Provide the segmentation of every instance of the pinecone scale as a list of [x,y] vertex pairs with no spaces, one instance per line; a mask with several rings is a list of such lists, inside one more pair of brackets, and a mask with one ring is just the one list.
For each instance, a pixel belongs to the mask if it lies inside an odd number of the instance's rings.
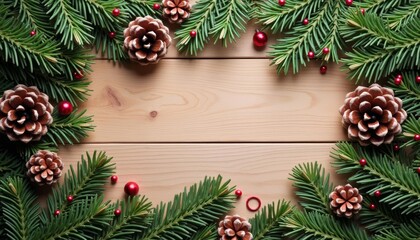
[[234,216],[227,215],[224,219],[219,222],[218,233],[219,237],[220,235],[220,240],[252,240],[253,236],[251,232],[250,233],[251,225],[246,219],[245,219],[237,215],[232,215]]

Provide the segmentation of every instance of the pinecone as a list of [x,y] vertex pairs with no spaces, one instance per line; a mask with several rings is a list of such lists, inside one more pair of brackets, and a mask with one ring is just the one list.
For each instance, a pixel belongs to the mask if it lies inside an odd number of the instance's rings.
[[138,61],[141,65],[153,64],[157,63],[166,53],[168,48],[172,41],[172,40],[169,34],[169,29],[165,26],[163,24],[161,20],[147,16],[145,17],[138,17],[134,20],[130,22],[128,27],[124,31],[124,48],[128,51],[129,57],[133,60]]
[[220,240],[252,240],[253,238],[252,233],[249,232],[251,228],[251,224],[245,219],[239,216],[240,215],[235,215],[233,216],[227,215],[224,219],[219,222],[218,233],[220,237]]
[[352,218],[353,214],[357,214],[362,207],[361,202],[363,201],[363,197],[359,193],[358,188],[353,188],[350,184],[346,184],[344,187],[340,185],[335,188],[333,192],[329,194],[330,202],[330,206],[333,211],[336,215],[340,217],[344,216],[348,218]]
[[45,94],[41,92],[35,86],[29,87],[22,85],[17,85],[14,89],[5,91],[0,101],[0,130],[6,133],[6,134],[11,141],[20,141],[26,143],[33,141],[38,141],[41,137],[47,133],[49,125],[53,122],[53,118],[51,114],[53,110],[53,106],[49,102],[49,97]]
[[27,170],[27,175],[32,181],[36,183],[40,186],[45,185],[45,184],[50,185],[56,182],[61,175],[64,166],[60,157],[56,153],[44,150],[39,150],[36,154],[32,155],[28,162],[26,164]]
[[164,0],[162,1],[163,9],[163,15],[166,19],[167,17],[171,23],[181,23],[189,17],[191,9],[191,4],[190,6],[189,0]]
[[351,92],[346,95],[345,103],[339,110],[342,116],[343,116],[342,121],[344,127],[347,128],[349,138],[353,140],[358,140],[361,145],[364,146],[371,144],[378,146],[383,143],[390,144],[396,135],[402,132],[401,124],[407,117],[406,111],[402,109],[402,100],[394,95],[393,89],[382,87],[377,84],[373,84],[369,87],[365,87],[361,86],[357,87],[355,91]]

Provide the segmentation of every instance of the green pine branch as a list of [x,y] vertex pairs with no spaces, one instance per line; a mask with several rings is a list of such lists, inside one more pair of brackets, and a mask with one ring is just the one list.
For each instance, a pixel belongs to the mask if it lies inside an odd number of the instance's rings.
[[323,214],[318,212],[302,212],[295,210],[291,215],[285,218],[281,225],[286,230],[285,236],[292,239],[312,239],[351,240],[357,239],[358,240],[370,240],[368,234],[355,224],[349,221],[340,221],[330,215]]
[[403,109],[409,113],[417,117],[420,117],[420,84],[416,83],[416,77],[420,75],[420,71],[416,71],[412,70],[413,71],[405,71],[400,73],[404,79],[400,85],[396,85],[394,81],[396,75],[389,78],[388,83],[393,90],[396,96],[400,98],[403,102]]
[[39,227],[39,220],[38,215],[40,208],[38,204],[35,204],[36,196],[35,192],[30,188],[28,181],[18,177],[12,177],[0,181],[0,197],[1,207],[4,224],[5,229],[4,229],[7,239],[29,240],[32,239],[33,234]]
[[[380,153],[374,148],[367,148],[363,149],[345,142],[337,143],[330,156],[334,159],[333,166],[337,169],[336,172],[340,174],[354,174],[347,180],[357,182],[361,190],[365,191],[369,194],[373,194],[377,189],[383,193],[380,202],[386,203],[392,206],[392,210],[399,210],[403,214],[420,213],[420,179],[417,174],[410,167],[399,162],[393,161],[386,155]],[[367,165],[362,167],[358,161],[363,158],[367,160]]]
[[[47,199],[48,210],[42,214],[42,218],[44,222],[47,221],[48,217],[52,217],[52,213],[57,209],[63,211],[67,211],[69,205],[67,198],[70,194],[74,199],[72,204],[76,203],[79,201],[84,201],[86,198],[103,194],[105,184],[109,181],[109,177],[115,172],[115,164],[111,163],[112,158],[107,156],[105,152],[95,152],[91,155],[86,152],[86,156],[82,156],[80,162],[78,162],[76,170],[70,165],[67,174],[65,174],[63,183],[54,189]],[[135,207],[136,205],[130,206]]]
[[235,196],[231,194],[235,188],[228,187],[229,181],[224,182],[220,175],[216,178],[206,178],[198,184],[192,185],[187,191],[186,187],[182,193],[175,195],[174,199],[166,204],[162,203],[154,209],[151,219],[151,224],[147,230],[138,238],[143,239],[158,239],[162,240],[177,239],[186,239],[204,227],[214,222],[225,214],[232,208],[235,200]]
[[278,201],[276,205],[274,202],[264,207],[251,219],[248,221],[252,224],[251,233],[253,234],[254,240],[269,240],[282,239],[283,231],[280,226],[280,224],[284,218],[291,214],[294,208],[290,203],[283,200],[284,201]]
[[67,80],[73,80],[74,78],[73,74],[76,72],[81,72],[85,75],[92,71],[91,68],[95,56],[91,53],[90,49],[84,48],[80,46],[76,46],[71,50],[67,49],[63,49],[60,56],[63,60],[64,64],[62,69],[62,73],[63,77]]
[[325,173],[325,169],[320,165],[316,162],[314,163],[307,163],[300,165],[295,166],[292,170],[290,181],[291,179],[293,181],[293,185],[296,189],[296,194],[299,198],[299,203],[307,212],[314,211],[326,214],[330,213],[329,195],[333,190],[333,186],[330,182],[330,175]]
[[31,142],[27,144],[19,142],[15,142],[11,143],[11,148],[16,149],[17,152],[20,157],[23,158],[25,162],[29,159],[32,155],[41,150],[46,150],[54,152],[58,152],[58,146],[53,143],[49,141],[45,141],[45,139],[43,139],[43,140],[35,142]]
[[369,10],[370,12],[374,12],[378,14],[379,15],[381,15],[390,11],[396,7],[400,5],[404,5],[408,4],[411,0],[364,0],[357,4],[361,8],[363,8]]
[[102,234],[95,240],[126,239],[134,239],[134,236],[144,231],[148,227],[147,217],[150,212],[152,204],[143,196],[137,196],[133,197],[128,197],[125,201],[117,202],[114,209],[121,209],[121,216],[115,217],[112,221],[106,228],[102,230]]
[[417,220],[411,220],[410,222],[402,224],[401,225],[398,229],[389,229],[385,230],[379,235],[374,239],[378,240],[402,240],[400,239],[409,240],[419,240],[420,238],[420,227],[419,229],[420,223],[420,219],[415,219]]
[[108,59],[112,59],[113,61],[122,60],[128,59],[128,55],[126,51],[124,50],[123,45],[124,38],[123,34],[123,30],[116,32],[116,37],[112,39],[108,37],[109,32],[105,31],[102,29],[94,29],[93,34],[95,37],[94,42],[95,50],[103,55],[105,55]]
[[128,3],[125,8],[129,16],[129,19],[133,19],[140,16],[146,16],[148,15],[153,17],[154,18],[161,18],[161,12],[153,9],[153,4],[158,3],[156,4],[161,4],[161,1],[157,0],[127,0]]
[[415,153],[420,153],[420,141],[416,141],[413,137],[417,134],[420,134],[420,118],[409,115],[409,116],[406,120],[403,125],[403,131],[401,137],[403,139],[406,141],[403,145],[403,147],[411,147]]
[[389,27],[392,29],[398,30],[405,27],[409,22],[414,21],[418,21],[418,19],[420,15],[420,0],[414,0],[407,2],[407,4],[398,6],[391,11],[389,13],[385,14],[385,19],[387,19],[389,24]]
[[90,33],[93,29],[89,22],[71,5],[71,0],[43,0],[43,4],[48,8],[47,14],[51,15],[50,20],[54,20],[54,28],[60,36],[60,42],[64,45],[70,50],[77,46],[82,46],[86,44],[90,44],[94,38]]
[[75,109],[72,114],[63,117],[58,114],[57,109],[54,109],[53,115],[54,121],[49,127],[48,131],[45,137],[47,141],[49,141],[57,145],[60,144],[70,144],[79,143],[82,139],[87,137],[89,132],[93,131],[94,127],[92,124],[92,116],[85,116],[86,110],[79,112]]
[[190,240],[210,240],[217,239],[218,235],[217,231],[217,225],[213,224],[198,230],[196,233],[191,236]]

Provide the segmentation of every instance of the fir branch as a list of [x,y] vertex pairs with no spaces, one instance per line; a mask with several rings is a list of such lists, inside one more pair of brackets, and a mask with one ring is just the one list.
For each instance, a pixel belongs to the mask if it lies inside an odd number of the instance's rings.
[[411,220],[410,222],[402,224],[399,229],[388,229],[383,231],[381,235],[378,236],[374,239],[379,240],[402,240],[400,239],[409,240],[419,240],[420,238],[420,219],[415,219],[417,220]]
[[420,76],[420,71],[415,71],[413,70],[411,71],[402,72],[401,74],[404,80],[400,85],[396,85],[394,80],[396,76],[391,76],[388,81],[388,85],[389,84],[393,90],[396,96],[403,100],[403,109],[417,117],[420,117],[420,85],[415,80],[417,76]]
[[339,30],[340,21],[343,16],[347,14],[348,5],[347,7],[344,1],[330,1],[332,4],[328,4],[330,16],[326,18],[329,20],[322,26],[328,30],[328,33],[322,44],[321,48],[328,48],[330,53],[324,54],[319,51],[317,56],[321,58],[325,61],[328,62],[331,58],[333,62],[339,62],[339,53],[344,49],[345,43],[343,39]]
[[89,33],[93,29],[89,22],[85,19],[79,13],[71,4],[70,0],[43,0],[43,4],[48,8],[47,14],[51,15],[50,20],[55,20],[54,28],[59,35],[60,33],[60,42],[64,45],[69,49],[73,49],[77,45],[82,46],[86,44],[90,44],[93,38],[93,36]]
[[381,15],[390,11],[399,5],[404,5],[410,2],[412,0],[366,0],[359,2],[358,5],[361,9],[362,8],[369,10],[370,12],[374,12],[378,14],[379,15]]
[[280,224],[286,216],[292,213],[294,208],[290,203],[284,201],[278,201],[277,205],[274,202],[262,208],[255,216],[255,217],[249,220],[252,226],[251,231],[254,237],[254,240],[270,240],[281,239],[283,232],[280,226]]
[[246,25],[250,17],[249,14],[251,11],[251,5],[249,0],[232,0],[230,1],[221,1],[218,5],[218,13],[215,19],[215,23],[210,33],[215,39],[215,44],[218,40],[222,40],[223,46],[227,47],[228,42],[231,43],[235,41],[235,39],[240,37],[240,32],[246,32]]
[[154,17],[152,18],[157,18],[161,17],[161,15],[159,11],[158,12],[153,9],[153,4],[158,3],[156,4],[161,4],[161,1],[157,0],[127,0],[128,3],[125,8],[129,16],[129,20],[135,18],[139,16],[146,16],[148,15]]
[[19,142],[14,142],[13,144],[13,148],[16,149],[17,153],[20,157],[24,159],[25,163],[32,155],[41,150],[46,150],[54,152],[58,152],[58,146],[53,143],[49,141],[41,140],[42,141],[35,142],[31,142],[27,144]]
[[0,180],[0,198],[2,205],[2,212],[3,220],[5,223],[5,232],[8,239],[28,240],[32,239],[33,233],[38,229],[39,223],[38,215],[40,208],[38,204],[34,204],[36,199],[36,194],[30,187],[27,181],[18,177],[14,177],[12,178],[8,178],[4,180]]
[[121,215],[113,219],[111,223],[104,229],[102,230],[102,234],[95,240],[122,239],[133,239],[135,234],[139,234],[144,231],[147,227],[148,223],[146,218],[150,211],[152,204],[143,196],[137,196],[133,197],[129,197],[125,200],[117,203],[114,209],[121,209]]
[[58,115],[57,109],[55,109],[53,113],[53,117],[54,121],[50,126],[48,131],[45,137],[47,141],[50,141],[57,145],[58,143],[63,144],[74,144],[74,141],[78,143],[84,138],[88,136],[88,132],[93,131],[94,127],[92,124],[92,116],[85,116],[86,110],[79,112],[78,113],[76,108],[73,113],[67,116],[63,117]]
[[[420,213],[420,179],[417,173],[413,172],[410,167],[391,160],[385,155],[378,153],[375,148],[362,149],[347,143],[343,142],[337,144],[335,150],[334,148],[330,156],[334,159],[333,166],[337,169],[337,173],[342,174],[352,173],[353,175],[347,180],[357,182],[360,186],[361,191],[365,191],[369,194],[373,194],[374,191],[379,190],[383,193],[380,202],[386,203],[392,206],[392,210],[400,210],[402,214]],[[367,166],[360,167],[359,160],[363,158],[367,160]]]
[[44,13],[44,9],[42,5],[39,0],[15,0],[11,7],[18,9],[18,14],[17,19],[28,26],[38,34],[44,35],[46,41],[48,37],[53,37],[53,33],[50,23],[49,25],[48,15]]
[[176,195],[172,201],[166,204],[162,203],[154,209],[151,219],[151,225],[143,234],[139,239],[158,239],[162,240],[177,239],[185,239],[189,237],[200,229],[204,227],[218,219],[232,208],[235,197],[231,194],[235,188],[228,187],[229,181],[223,182],[222,176],[215,178],[206,178],[198,184],[192,185],[187,192],[186,187],[183,192]]
[[296,189],[296,194],[299,198],[299,202],[302,207],[308,212],[313,211],[329,214],[330,213],[329,200],[329,195],[333,190],[333,185],[329,182],[330,175],[325,173],[325,169],[320,165],[316,162],[314,163],[306,163],[302,165],[298,165],[292,169],[291,180],[293,181],[293,185]]
[[393,29],[398,30],[405,27],[409,22],[414,21],[419,21],[420,13],[420,0],[414,0],[407,2],[407,4],[401,5],[397,7],[390,12],[386,14],[385,14],[384,18],[388,20],[389,26],[389,27]]
[[95,56],[91,53],[90,49],[84,48],[79,46],[75,46],[72,50],[67,49],[63,49],[60,57],[62,58],[64,63],[65,63],[63,68],[62,70],[62,74],[66,76],[66,79],[72,79],[74,78],[73,74],[76,72],[83,72],[84,75],[92,71],[90,66],[93,62]]
[[[218,8],[217,9],[218,0],[198,0],[194,5],[190,15],[189,19],[185,21],[182,25],[182,27],[175,32],[175,39],[178,39],[177,48],[180,51],[184,51],[188,54],[193,55],[197,55],[197,52],[202,50],[209,39],[210,32],[214,25]],[[193,39],[190,35],[190,31],[196,31],[197,35]]]
[[413,149],[414,153],[420,153],[420,141],[417,141],[413,139],[416,134],[420,134],[420,118],[417,118],[411,115],[406,119],[406,120],[403,125],[403,132],[401,136],[401,138],[402,138],[407,141],[407,142],[402,145],[404,147],[410,147]]
[[190,240],[210,240],[217,239],[218,235],[216,229],[217,229],[217,225],[213,224],[211,225],[210,225],[198,230],[196,233],[191,236]]
[[111,163],[112,158],[107,156],[105,152],[95,152],[91,155],[86,152],[86,156],[82,156],[80,162],[78,162],[76,170],[71,166],[64,178],[63,184],[55,188],[49,196],[47,200],[48,211],[43,213],[42,218],[44,222],[49,218],[56,209],[60,209],[62,211],[67,211],[68,207],[67,196],[72,195],[74,198],[73,204],[79,201],[83,201],[88,197],[90,197],[103,194],[105,184],[109,181],[109,177],[115,172],[115,164]]
[[107,32],[102,29],[94,29],[93,33],[95,37],[94,42],[96,52],[98,52],[105,56],[109,59],[112,59],[113,61],[122,60],[128,59],[128,55],[124,49],[123,47],[123,43],[124,39],[122,31],[116,32],[116,35],[114,39],[109,38],[108,33],[110,32]]
[[281,225],[286,231],[285,236],[294,239],[329,239],[336,240],[340,239],[347,240],[368,240],[370,239],[366,232],[364,231],[356,225],[349,221],[339,221],[331,216],[315,212],[303,213],[299,211],[295,210],[293,214],[285,218]]
[[113,214],[112,209],[107,204],[103,202],[103,195],[99,197],[92,197],[81,200],[74,203],[69,207],[67,211],[61,211],[60,215],[52,217],[49,221],[42,226],[42,228],[38,228],[33,234],[33,239],[53,240],[64,239],[82,239],[84,240],[91,239],[99,234],[107,225],[112,220]]

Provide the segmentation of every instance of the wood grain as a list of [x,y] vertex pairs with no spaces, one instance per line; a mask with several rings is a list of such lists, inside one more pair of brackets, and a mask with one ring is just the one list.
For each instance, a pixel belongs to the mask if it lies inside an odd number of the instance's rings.
[[[147,196],[155,205],[162,201],[168,201],[172,199],[174,194],[181,192],[183,188],[201,180],[206,176],[216,176],[220,174],[226,179],[232,179],[231,186],[235,185],[243,191],[243,196],[237,203],[236,213],[246,216],[250,216],[254,214],[246,210],[245,203],[248,197],[254,195],[260,197],[264,205],[282,198],[295,201],[292,183],[288,178],[292,168],[299,163],[319,161],[331,173],[329,153],[334,144],[83,144],[61,149],[60,153],[68,169],[69,164],[75,165],[85,151],[92,152],[96,150],[106,151],[108,155],[114,157],[113,162],[117,163],[117,173],[119,180],[116,185],[107,185],[106,195],[108,199],[118,199],[124,196],[123,186],[127,181],[137,181],[140,185],[141,193]],[[334,173],[332,180],[337,183],[341,183]]]
[[115,66],[103,60],[98,60],[94,67],[94,71],[90,78],[93,82],[92,86],[92,95],[85,105],[89,113],[94,115],[96,130],[86,142],[256,142],[294,142],[298,141],[311,142],[321,142],[341,140],[346,138],[340,124],[339,106],[343,103],[345,94],[353,88],[336,65],[331,63],[328,75],[321,75],[314,64],[297,75],[277,76],[274,68],[270,67],[267,59],[218,59],[216,60],[164,60],[156,66],[141,67],[134,63],[121,66]]

